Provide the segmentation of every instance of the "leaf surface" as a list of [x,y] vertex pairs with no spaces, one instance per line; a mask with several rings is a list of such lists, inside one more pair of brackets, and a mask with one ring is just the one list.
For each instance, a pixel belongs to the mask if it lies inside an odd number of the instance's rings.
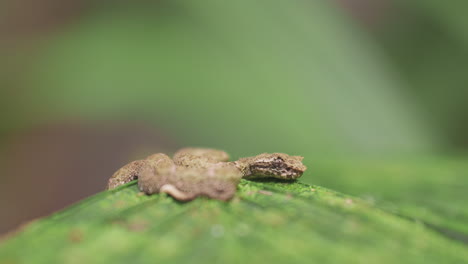
[[145,263],[149,262],[180,263],[384,263],[462,263],[468,261],[468,252],[464,243],[450,238],[420,221],[413,221],[382,210],[363,200],[324,188],[299,182],[291,183],[264,181],[256,182],[243,180],[234,199],[228,202],[199,198],[189,203],[181,203],[164,194],[148,196],[141,194],[134,182],[112,191],[104,191],[51,216],[31,223],[18,234],[0,245],[0,263]]

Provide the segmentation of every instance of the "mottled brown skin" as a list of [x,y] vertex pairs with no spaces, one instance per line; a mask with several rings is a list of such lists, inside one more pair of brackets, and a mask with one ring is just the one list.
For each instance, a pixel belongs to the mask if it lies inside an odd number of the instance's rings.
[[232,166],[219,166],[215,164],[211,166],[199,167],[194,167],[176,166],[174,161],[164,154],[156,154],[151,156],[151,162],[148,162],[140,171],[140,175],[138,183],[139,189],[147,194],[151,194],[160,192],[164,192],[169,194],[178,200],[185,201],[191,200],[199,196],[205,196],[216,199],[225,200],[232,198],[235,193],[237,184],[242,176],[236,168]]
[[220,150],[205,148],[184,148],[179,150],[174,154],[173,159],[176,165],[180,166],[189,167],[205,167],[215,163],[224,162],[228,162],[230,157],[226,152]]
[[303,157],[299,156],[292,156],[282,153],[264,153],[253,157],[242,158],[234,162],[238,168],[242,171],[243,177],[247,179],[266,178],[271,177],[286,180],[294,180],[302,176],[302,175],[307,168],[302,163]]
[[147,194],[162,192],[167,193],[178,200],[185,201],[191,200],[199,196],[204,196],[221,200],[230,200],[236,192],[237,185],[242,177],[249,179],[272,177],[287,180],[294,180],[302,175],[306,168],[301,162],[303,158],[299,156],[291,156],[282,153],[262,154],[253,157],[243,158],[233,162],[228,162],[229,158],[228,154],[223,151],[203,148],[184,148],[175,153],[173,159],[162,153],[154,154],[143,160],[135,161],[126,165],[115,173],[109,180],[108,189],[112,189],[118,186],[138,178],[139,189]]
[[158,153],[150,156],[147,158],[147,162],[140,171],[139,179],[138,183],[139,189],[147,194],[157,193],[161,188],[164,184],[168,184],[175,174],[176,167],[174,163],[170,157],[162,153]]
[[113,189],[118,187],[131,181],[138,179],[140,174],[143,167],[146,163],[146,160],[137,160],[128,164],[121,168],[117,171],[110,177],[108,181],[107,188],[105,189]]

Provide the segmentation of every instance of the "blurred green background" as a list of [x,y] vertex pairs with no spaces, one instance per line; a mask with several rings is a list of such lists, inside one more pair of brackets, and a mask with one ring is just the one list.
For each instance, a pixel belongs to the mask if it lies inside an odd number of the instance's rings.
[[[460,223],[468,218],[468,213],[458,210],[468,200],[463,192],[468,185],[465,161],[462,157],[468,147],[468,74],[468,18],[465,13],[468,3],[463,2],[379,0],[291,1],[178,1],[151,1],[7,0],[0,4],[0,71],[1,103],[0,144],[1,148],[0,201],[0,234],[27,220],[44,215],[103,189],[107,178],[123,164],[153,152],[172,152],[182,146],[201,146],[225,149],[235,158],[266,152],[283,152],[303,156],[310,169],[303,181],[382,202],[382,206],[397,206],[410,214],[415,211],[447,226],[466,230]],[[425,211],[424,206],[457,218],[454,222],[439,219],[436,211]],[[422,198],[427,192],[434,193],[434,205]],[[446,206],[443,200],[456,202]],[[431,170],[441,168],[442,174]]]

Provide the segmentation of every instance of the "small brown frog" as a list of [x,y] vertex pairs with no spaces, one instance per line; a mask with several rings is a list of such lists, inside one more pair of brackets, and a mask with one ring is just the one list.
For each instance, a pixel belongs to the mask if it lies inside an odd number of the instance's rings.
[[163,192],[167,193],[178,200],[188,201],[200,196],[205,196],[216,199],[229,200],[234,196],[237,186],[241,178],[252,179],[265,178],[269,177],[286,180],[294,180],[301,177],[306,168],[302,163],[303,156],[291,156],[281,153],[265,153],[252,157],[243,158],[229,163],[229,155],[224,151],[206,148],[184,148],[174,154],[173,159],[162,153],[154,154],[143,160],[134,161],[121,168],[109,179],[107,189],[112,189],[138,178],[139,189],[147,194]]

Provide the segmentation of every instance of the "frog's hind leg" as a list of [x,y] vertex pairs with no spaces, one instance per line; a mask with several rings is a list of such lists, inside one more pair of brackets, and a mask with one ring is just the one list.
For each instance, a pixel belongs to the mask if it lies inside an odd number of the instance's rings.
[[127,164],[118,170],[109,178],[108,183],[106,189],[109,190],[117,188],[117,187],[137,179],[141,172],[141,171],[146,164],[148,162],[145,160],[137,160]]
[[158,153],[148,157],[146,160],[147,164],[141,169],[138,182],[138,186],[141,192],[148,194],[158,193],[163,186],[172,180],[176,171],[176,167],[174,163],[170,157],[162,153]]
[[143,171],[148,167],[155,167],[166,168],[172,164],[173,166],[173,163],[170,157],[162,153],[158,153],[150,156],[143,160],[139,160],[133,161],[127,164],[118,170],[109,178],[108,183],[106,189],[109,190],[114,189],[118,187],[131,181],[136,180],[140,178]]

